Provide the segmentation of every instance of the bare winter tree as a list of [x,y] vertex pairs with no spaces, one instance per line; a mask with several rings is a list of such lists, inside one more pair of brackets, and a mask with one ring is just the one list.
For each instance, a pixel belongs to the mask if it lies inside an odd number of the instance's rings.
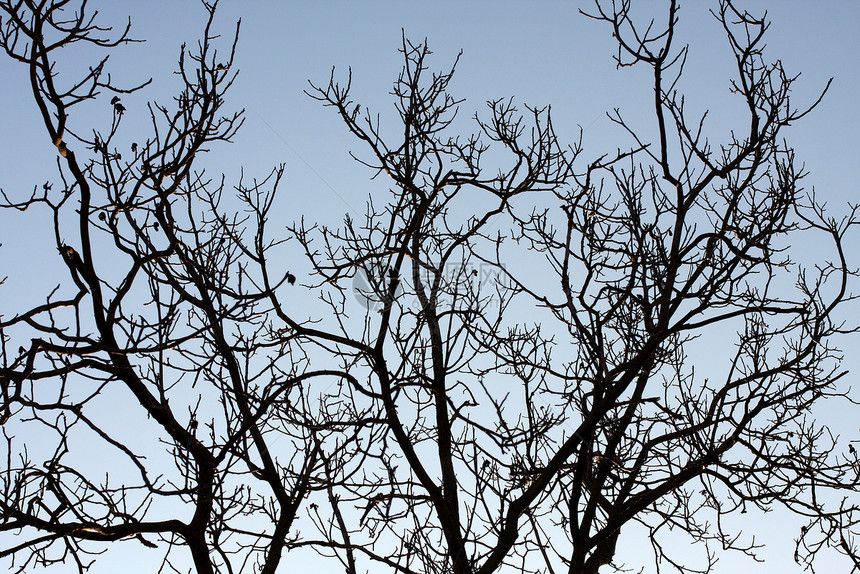
[[[814,196],[801,189],[802,171],[780,133],[819,103],[796,109],[788,97],[796,77],[764,59],[763,39],[768,23],[724,1],[714,11],[737,66],[731,87],[746,111],[724,145],[711,147],[704,118],[688,119],[679,90],[687,49],[674,46],[678,6],[670,1],[662,24],[638,25],[628,3],[597,3],[591,18],[609,23],[619,46],[618,66],[649,66],[653,72],[654,140],[636,132],[617,111],[611,118],[631,135],[630,149],[574,169],[580,146],[564,150],[545,111],[531,110],[528,124],[508,102],[492,102],[480,135],[461,140],[451,133],[458,101],[445,92],[453,71],[426,78],[426,46],[403,43],[406,65],[394,88],[399,120],[390,137],[378,118],[352,101],[349,86],[333,81],[310,94],[333,107],[370,154],[357,158],[392,185],[387,204],[370,204],[364,222],[347,221],[341,230],[295,230],[313,263],[334,315],[342,316],[354,277],[374,303],[359,323],[341,322],[337,330],[318,335],[369,381],[365,394],[386,421],[385,443],[369,448],[366,479],[337,487],[338,499],[363,506],[359,523],[346,527],[337,513],[317,519],[323,539],[296,542],[330,546],[350,565],[360,553],[402,572],[490,572],[508,567],[516,571],[593,573],[613,561],[622,531],[628,525],[652,544],[657,569],[668,565],[683,572],[710,571],[715,563],[714,547],[756,555],[755,542],[724,526],[726,516],[780,505],[810,520],[798,535],[796,561],[807,566],[828,545],[857,565],[857,507],[848,497],[858,487],[858,463],[809,412],[826,398],[846,398],[834,336],[855,331],[838,320],[853,272],[844,253],[845,236],[856,223],[853,210],[845,219],[829,218]],[[791,261],[791,242],[829,244],[832,256],[806,267]],[[701,563],[689,564],[668,550],[680,532],[705,548]],[[511,164],[486,169],[488,143],[510,153]],[[545,272],[517,270],[523,260],[547,262]],[[516,325],[520,312],[545,314],[540,322]],[[502,233],[497,214],[511,217],[514,234]],[[533,192],[532,202],[513,202],[514,197]]]
[[[308,93],[336,110],[352,134],[367,145],[367,156],[355,156],[391,187],[385,203],[370,202],[362,222],[347,218],[342,229],[296,227],[293,232],[313,264],[334,328],[301,332],[310,339],[326,343],[362,384],[355,387],[354,417],[368,410],[384,423],[379,441],[365,444],[363,474],[335,486],[336,501],[350,503],[362,512],[357,523],[344,521],[337,507],[315,517],[322,540],[297,540],[295,546],[320,545],[337,551],[350,572],[359,554],[403,572],[456,572],[493,571],[505,564],[516,565],[528,552],[513,541],[497,541],[499,526],[524,477],[515,462],[536,438],[537,430],[506,426],[501,388],[482,382],[496,368],[488,350],[505,327],[512,291],[499,284],[501,267],[475,257],[482,248],[491,254],[501,240],[498,223],[515,198],[531,193],[557,191],[571,175],[576,149],[563,149],[554,133],[548,109],[527,109],[528,120],[508,101],[490,101],[489,120],[477,122],[482,133],[464,138],[452,134],[460,101],[447,91],[454,72],[428,73],[429,48],[403,40],[404,67],[393,88],[397,118],[393,129],[381,123],[375,113],[351,101],[350,86],[332,80]],[[508,157],[487,169],[486,151],[495,143]],[[353,292],[365,306],[359,318],[348,318]],[[511,334],[502,344],[517,349],[523,342]]]
[[[403,68],[394,85],[394,120],[354,103],[350,81],[311,85],[308,94],[334,110],[364,147],[356,156],[384,188],[372,196],[361,222],[348,217],[339,229],[299,222],[289,230],[313,267],[310,287],[322,303],[311,321],[299,320],[290,303],[298,280],[283,264],[284,242],[267,231],[284,169],[238,189],[237,204],[199,165],[210,145],[229,142],[241,125],[242,114],[222,111],[233,78],[235,40],[219,58],[212,29],[215,5],[204,3],[208,21],[197,50],[180,53],[180,92],[171,104],[150,104],[152,136],[133,144],[125,133],[123,95],[140,89],[112,85],[104,58],[69,80],[57,64],[59,54],[81,44],[108,50],[134,40],[97,24],[85,0],[0,3],[5,53],[26,67],[48,137],[58,152],[58,175],[25,197],[3,190],[7,209],[30,221],[48,220],[62,277],[34,307],[0,311],[0,378],[5,461],[0,473],[0,555],[20,571],[63,563],[85,572],[103,550],[124,540],[159,555],[161,571],[276,572],[288,552],[310,548],[349,573],[385,568],[402,573],[511,571],[593,573],[617,562],[618,543],[627,535],[653,545],[656,564],[690,572],[711,570],[714,545],[754,554],[754,544],[724,526],[727,516],[780,505],[809,519],[798,538],[796,560],[807,566],[829,545],[857,567],[857,510],[850,496],[858,485],[858,463],[809,412],[827,397],[845,398],[835,336],[854,331],[839,321],[853,273],[842,248],[856,217],[834,220],[800,184],[805,174],[780,133],[819,102],[797,109],[788,98],[795,78],[763,57],[765,23],[724,0],[714,10],[738,67],[732,86],[746,112],[722,146],[708,143],[705,118],[689,119],[679,92],[687,48],[674,47],[678,6],[671,0],[662,24],[639,25],[628,2],[596,4],[590,17],[612,25],[620,65],[653,69],[653,138],[635,130],[618,111],[611,117],[631,135],[624,151],[586,162],[580,142],[566,146],[555,133],[548,108],[517,108],[512,100],[492,101],[469,127],[449,89],[455,66],[432,74],[428,46],[402,40]],[[791,259],[791,243],[825,239],[833,254],[804,267]],[[75,105],[105,101],[108,129],[76,125]],[[683,563],[667,548],[680,534],[705,547],[702,564]]]
[[[508,279],[561,322],[574,354],[554,363],[506,352],[509,334],[495,343],[501,363],[527,381],[538,371],[552,380],[543,391],[544,404],[553,404],[560,433],[530,430],[545,441],[540,450],[521,451],[533,482],[511,503],[500,526],[499,540],[515,540],[523,522],[521,505],[548,491],[547,519],[565,531],[567,540],[545,537],[540,551],[549,556],[546,567],[562,561],[570,572],[593,572],[612,561],[626,525],[641,524],[653,547],[657,567],[668,565],[682,572],[709,571],[716,560],[712,548],[736,549],[755,556],[755,540],[723,526],[728,515],[745,513],[750,504],[766,511],[782,505],[810,520],[798,537],[795,561],[809,566],[822,547],[831,546],[858,566],[857,502],[848,498],[858,487],[858,459],[809,413],[827,397],[846,397],[837,382],[845,375],[832,337],[856,330],[841,323],[837,310],[851,299],[847,283],[854,274],[845,256],[845,236],[857,223],[854,210],[842,220],[828,217],[814,195],[802,189],[803,170],[781,133],[819,103],[798,109],[789,98],[796,76],[764,58],[764,36],[769,24],[725,0],[712,12],[724,31],[737,68],[731,87],[746,109],[735,129],[720,134],[728,143],[711,145],[705,117],[690,118],[679,90],[688,48],[675,46],[679,6],[672,0],[662,21],[636,22],[630,2],[597,2],[591,17],[609,24],[618,43],[617,66],[645,66],[653,70],[653,138],[638,133],[618,111],[610,118],[628,131],[634,143],[629,157],[594,161],[557,195],[560,211],[515,212],[521,240],[547,261],[557,279],[556,288],[511,273]],[[669,551],[670,529],[706,546],[703,562],[693,565]],[[791,243],[819,244],[821,257],[810,267],[793,262]],[[527,333],[537,346],[550,344],[535,331]]]
[[[4,465],[0,474],[0,554],[19,572],[60,563],[85,571],[107,544],[126,539],[128,544],[161,549],[161,571],[185,571],[190,563],[196,572],[276,571],[298,509],[310,491],[325,487],[317,478],[337,471],[343,459],[335,445],[323,453],[332,430],[316,421],[320,397],[310,398],[307,383],[328,373],[310,370],[304,353],[270,323],[271,293],[260,289],[259,263],[276,244],[262,241],[276,183],[264,194],[264,183],[237,186],[244,209],[235,213],[222,208],[224,185],[195,167],[210,144],[230,141],[243,121],[240,113],[224,113],[224,96],[233,81],[234,40],[225,53],[216,52],[212,27],[215,5],[204,3],[207,24],[197,50],[182,49],[179,65],[180,90],[173,102],[148,107],[153,136],[134,144],[122,129],[128,112],[120,98],[144,86],[125,89],[110,82],[107,57],[91,64],[84,75],[70,78],[56,64],[79,44],[107,50],[132,41],[128,27],[118,32],[101,26],[86,2],[0,2],[2,43],[7,55],[28,68],[32,95],[57,154],[58,175],[22,199],[4,191],[6,211],[19,210],[30,224],[46,223],[55,243],[58,286],[44,286],[44,301],[28,309],[1,310],[0,321]],[[80,104],[103,101],[109,128],[102,130],[80,125],[74,113]],[[282,268],[273,288],[294,283],[296,277]],[[341,440],[349,445],[349,429],[338,432]]]

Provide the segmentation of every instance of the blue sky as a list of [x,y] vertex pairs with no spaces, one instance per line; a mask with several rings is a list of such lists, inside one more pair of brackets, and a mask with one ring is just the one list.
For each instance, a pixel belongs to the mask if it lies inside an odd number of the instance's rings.
[[[215,26],[227,39],[237,18],[243,19],[238,54],[239,78],[228,99],[228,109],[246,109],[246,124],[233,145],[214,150],[207,161],[234,178],[242,166],[250,174],[261,175],[279,163],[286,163],[290,210],[305,213],[321,204],[339,221],[341,215],[332,202],[361,211],[365,194],[372,188],[365,171],[347,156],[359,143],[349,138],[336,115],[304,94],[308,80],[325,83],[333,66],[342,79],[351,65],[355,99],[385,118],[393,109],[387,94],[400,66],[399,47],[401,30],[414,40],[427,38],[434,55],[431,64],[444,69],[464,50],[451,91],[465,99],[460,116],[463,120],[484,109],[485,100],[511,97],[531,105],[551,104],[558,133],[572,141],[583,126],[585,157],[594,157],[630,143],[603,115],[614,108],[646,129],[649,125],[650,87],[645,69],[615,69],[609,28],[578,15],[578,8],[590,8],[589,2],[298,2],[224,1]],[[853,130],[860,124],[860,110],[855,102],[860,75],[860,40],[854,28],[860,20],[860,5],[852,2],[752,1],[745,4],[754,12],[766,7],[773,24],[768,37],[768,55],[783,60],[789,72],[803,73],[794,93],[799,106],[815,97],[831,76],[835,80],[822,106],[786,134],[811,172],[809,182],[835,202],[850,200],[854,193],[853,164],[859,149]],[[131,83],[152,77],[153,86],[123,101],[130,110],[124,129],[131,138],[136,131],[135,121],[145,121],[145,101],[170,97],[180,42],[193,42],[202,29],[203,9],[193,0],[173,2],[112,2],[98,8],[104,20],[119,24],[131,14],[134,35],[148,42],[128,46],[112,55],[113,78]],[[682,3],[680,40],[692,43],[683,89],[691,110],[711,109],[710,127],[715,140],[732,128],[733,105],[728,80],[732,65],[721,30],[702,2]],[[8,175],[3,189],[39,182],[25,166],[51,159],[53,148],[37,127],[35,110],[24,87],[25,71],[3,59],[0,64],[6,86],[0,95],[5,109],[16,110],[5,126],[0,161]],[[97,103],[87,109],[104,125],[109,119],[107,103]],[[77,119],[83,127],[94,123],[86,113]]]
[[[223,34],[225,51],[236,19],[242,18],[237,64],[240,72],[226,108],[246,110],[246,124],[232,145],[216,149],[203,161],[209,170],[226,173],[228,183],[237,181],[241,167],[248,176],[264,176],[275,164],[287,164],[281,207],[284,225],[301,217],[336,225],[346,212],[362,212],[367,193],[385,193],[379,182],[370,182],[370,173],[351,159],[348,151],[362,152],[358,141],[351,139],[335,114],[304,94],[308,80],[325,85],[333,66],[341,79],[352,66],[354,98],[363,106],[390,118],[393,108],[388,92],[400,68],[399,44],[402,30],[416,42],[426,38],[434,53],[430,66],[447,69],[462,48],[463,53],[451,91],[462,98],[461,125],[469,129],[468,117],[484,111],[485,100],[511,97],[530,105],[551,105],[558,135],[573,142],[582,126],[585,158],[596,157],[632,143],[604,115],[616,107],[635,125],[650,129],[650,81],[645,69],[616,70],[612,58],[614,47],[609,28],[580,16],[576,9],[592,7],[586,2],[530,2],[456,1],[278,2],[222,0],[215,27]],[[860,153],[858,93],[860,89],[860,2],[847,1],[782,1],[752,1],[742,4],[755,13],[767,8],[772,24],[767,41],[769,58],[782,60],[789,72],[802,74],[793,95],[799,107],[814,100],[831,76],[835,80],[820,107],[785,134],[810,173],[807,181],[837,214],[847,202],[858,201],[856,166]],[[132,142],[137,129],[145,129],[147,100],[170,98],[180,42],[194,43],[202,30],[204,11],[194,0],[136,2],[126,1],[95,3],[108,22],[121,25],[126,15],[132,16],[132,35],[148,42],[121,48],[112,58],[114,79],[131,83],[153,77],[152,86],[123,100],[129,112],[123,129]],[[718,23],[706,11],[709,2],[689,0],[682,4],[679,40],[692,45],[683,83],[691,111],[711,109],[710,130],[717,141],[732,128],[743,129],[728,88],[732,61]],[[25,70],[0,57],[0,109],[7,111],[0,146],[0,185],[8,193],[21,196],[53,174],[53,148],[42,130],[27,91]],[[39,269],[31,269],[23,280],[16,280],[16,271],[39,257],[56,257],[50,241],[39,241],[38,229],[5,215],[0,227],[0,276],[11,275],[4,296],[27,298],[29,285],[40,280]],[[763,553],[769,561],[762,571],[800,571],[790,560],[790,539]],[[110,121],[108,97],[84,108],[76,126],[107,125]],[[752,529],[779,542],[795,535],[773,519],[756,521]],[[637,541],[627,537],[625,551],[635,558]],[[729,557],[717,572],[731,572]],[[800,247],[814,253],[814,244]],[[840,410],[834,417],[851,416]]]

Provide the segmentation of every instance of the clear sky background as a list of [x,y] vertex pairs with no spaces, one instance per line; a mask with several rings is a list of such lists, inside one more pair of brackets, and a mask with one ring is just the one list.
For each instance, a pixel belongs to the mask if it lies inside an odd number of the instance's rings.
[[[556,129],[562,140],[575,141],[582,126],[585,161],[632,144],[604,115],[614,107],[643,130],[653,129],[652,88],[646,68],[616,70],[612,57],[616,50],[608,27],[577,14],[593,5],[583,0],[562,2],[440,1],[287,2],[222,0],[216,22],[226,52],[236,19],[242,19],[237,62],[240,72],[225,109],[246,109],[246,123],[232,145],[213,149],[202,164],[235,184],[243,167],[247,176],[261,177],[282,162],[287,168],[279,209],[284,226],[300,218],[337,225],[346,213],[361,214],[368,193],[385,193],[385,182],[369,181],[372,174],[349,157],[349,151],[364,152],[333,112],[304,94],[309,79],[324,86],[332,69],[343,80],[352,66],[354,100],[395,125],[390,89],[400,69],[401,28],[415,42],[427,38],[433,51],[430,68],[448,69],[461,48],[464,52],[450,91],[466,100],[460,108],[465,134],[472,114],[484,114],[486,100],[514,97],[517,102],[552,107]],[[846,203],[860,200],[857,182],[860,74],[860,3],[852,0],[754,0],[738,3],[756,14],[767,8],[771,21],[766,58],[782,60],[790,73],[802,73],[793,95],[799,107],[814,100],[831,76],[835,81],[820,107],[785,134],[810,173],[806,181],[839,214]],[[122,100],[128,110],[122,134],[130,141],[146,139],[147,100],[167,101],[178,84],[174,75],[181,42],[195,43],[202,31],[205,13],[195,0],[172,0],[91,2],[108,24],[121,25],[130,15],[133,36],[147,41],[116,50],[108,67],[119,84],[154,79],[151,87]],[[745,118],[728,92],[733,62],[719,23],[706,11],[716,2],[682,0],[678,41],[691,43],[685,78],[680,84],[690,112],[713,110],[708,129],[714,141],[724,141],[730,129],[743,129]],[[12,196],[22,196],[54,175],[55,151],[39,123],[23,67],[0,57],[0,106],[4,117],[0,147],[0,186]],[[3,213],[0,223],[0,276],[11,276],[2,296],[27,298],[41,274],[60,262],[45,230]],[[761,554],[769,561],[756,570],[753,563],[724,558],[717,572],[730,572],[741,566],[756,571],[800,572],[791,559],[794,521],[753,516],[745,532],[777,543]],[[109,94],[71,120],[76,129],[108,128],[110,120]],[[637,555],[649,553],[648,542],[622,533],[621,554],[638,567]],[[857,433],[857,412],[835,410],[825,416]],[[663,1],[647,0],[656,18],[664,20]],[[860,349],[857,340],[843,342],[850,356]],[[814,254],[816,245],[796,246]],[[51,264],[32,266],[43,258]],[[646,573],[654,568],[645,558]],[[8,298],[0,312],[8,312]]]

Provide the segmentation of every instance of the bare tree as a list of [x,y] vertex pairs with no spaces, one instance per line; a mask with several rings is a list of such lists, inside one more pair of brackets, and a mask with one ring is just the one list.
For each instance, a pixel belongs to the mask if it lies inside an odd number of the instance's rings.
[[[407,573],[508,571],[594,573],[614,560],[621,533],[634,525],[648,533],[657,564],[688,572],[712,569],[712,544],[753,554],[757,548],[724,527],[723,517],[780,504],[810,520],[798,538],[796,560],[808,566],[828,544],[857,564],[857,511],[849,496],[858,487],[858,464],[808,412],[827,397],[845,398],[835,336],[855,332],[839,321],[852,275],[843,247],[856,216],[833,220],[801,185],[804,174],[780,132],[818,104],[798,109],[788,99],[795,77],[765,60],[761,43],[768,24],[723,0],[714,12],[738,67],[732,86],[748,110],[726,144],[711,148],[704,118],[688,119],[679,90],[687,48],[674,47],[678,5],[670,0],[663,25],[635,22],[629,2],[597,3],[590,17],[612,25],[620,65],[653,69],[655,141],[634,130],[618,111],[610,117],[631,134],[627,149],[586,162],[581,140],[566,146],[555,133],[548,108],[517,107],[512,100],[491,101],[464,138],[459,99],[448,91],[456,66],[432,74],[428,45],[402,39],[403,68],[394,85],[393,121],[352,101],[351,79],[310,86],[308,95],[333,108],[365,150],[355,154],[385,190],[372,195],[362,222],[347,217],[339,229],[298,222],[289,231],[313,267],[309,287],[323,305],[312,321],[298,319],[291,302],[298,278],[283,266],[284,240],[267,232],[284,169],[237,187],[239,208],[199,166],[207,147],[232,140],[243,115],[222,111],[233,78],[236,37],[219,59],[212,30],[215,5],[206,3],[207,23],[197,51],[181,50],[181,91],[171,104],[150,104],[152,135],[137,145],[126,140],[122,96],[145,87],[121,88],[110,83],[106,58],[72,81],[57,73],[57,54],[80,43],[109,50],[134,40],[97,24],[86,3],[0,2],[3,48],[30,71],[31,91],[58,156],[58,176],[22,199],[4,192],[6,206],[33,220],[47,213],[64,276],[39,305],[0,316],[2,407],[6,457],[0,478],[0,554],[18,569],[70,562],[83,572],[107,546],[122,540],[161,550],[161,570],[275,572],[287,551],[311,548],[353,574],[369,566]],[[803,268],[788,256],[801,237],[825,237],[833,255]],[[702,566],[681,563],[666,548],[668,529],[706,546]],[[71,110],[78,103],[107,100],[108,130],[76,127]],[[709,347],[709,362],[698,362],[702,345]]]
[[[852,300],[847,283],[854,274],[844,253],[845,235],[857,224],[853,208],[844,219],[829,218],[815,196],[802,190],[803,171],[780,133],[818,104],[796,109],[788,97],[796,78],[763,58],[763,38],[768,24],[724,0],[712,14],[723,29],[738,72],[730,86],[745,105],[744,136],[728,131],[729,143],[711,147],[704,117],[689,120],[678,89],[688,49],[674,47],[678,5],[669,1],[663,24],[638,25],[628,3],[596,4],[592,19],[607,22],[619,44],[618,66],[648,66],[653,70],[655,141],[636,132],[617,111],[610,117],[630,134],[630,150],[599,158],[575,170],[581,146],[566,149],[558,142],[547,111],[530,110],[527,124],[510,102],[492,102],[481,134],[462,140],[450,134],[458,101],[445,92],[454,70],[425,79],[426,46],[404,43],[405,67],[393,90],[399,122],[390,133],[374,114],[351,101],[350,86],[331,81],[310,94],[333,107],[370,154],[357,159],[392,181],[388,204],[371,204],[361,225],[349,219],[341,230],[295,230],[313,263],[334,315],[342,316],[350,284],[357,275],[375,303],[359,324],[347,323],[321,337],[371,382],[367,397],[376,401],[387,426],[386,442],[367,453],[378,469],[363,482],[338,486],[339,499],[365,502],[360,523],[349,528],[336,515],[318,521],[325,540],[298,541],[363,554],[403,572],[490,572],[507,567],[521,571],[594,573],[613,560],[623,527],[637,523],[648,534],[658,568],[668,565],[682,572],[711,571],[715,561],[714,547],[756,555],[756,543],[725,527],[724,516],[780,505],[810,520],[799,535],[796,561],[809,566],[822,547],[831,546],[857,564],[856,506],[848,497],[858,487],[858,462],[852,448],[846,454],[810,410],[827,398],[847,398],[834,337],[856,331],[840,322],[838,310]],[[833,254],[807,267],[791,261],[791,241],[825,241]],[[702,564],[683,563],[666,548],[678,538],[671,530],[704,547]],[[498,144],[513,160],[488,178],[485,155],[490,144]],[[546,261],[545,273],[519,271],[517,261]],[[693,362],[705,345],[724,358]],[[516,325],[520,312],[538,313],[542,320]],[[510,216],[514,233],[505,233],[497,217]],[[534,192],[533,202],[513,202],[514,197]]]
[[[1,2],[0,22],[4,51],[28,69],[31,91],[49,139],[58,150],[57,176],[21,200],[4,193],[6,209],[21,211],[34,225],[46,220],[54,238],[61,271],[56,288],[45,287],[44,303],[0,317],[4,467],[0,476],[0,531],[5,533],[0,557],[11,557],[16,572],[63,562],[84,571],[109,542],[124,540],[163,550],[160,571],[180,570],[192,562],[196,572],[276,571],[300,505],[311,490],[325,488],[316,478],[339,468],[337,445],[322,455],[332,431],[314,419],[320,398],[311,396],[307,383],[329,373],[310,369],[304,352],[272,325],[270,293],[257,287],[263,283],[259,263],[277,243],[263,243],[264,229],[282,169],[265,181],[238,185],[238,198],[247,208],[234,213],[222,207],[224,184],[194,166],[212,143],[229,142],[242,123],[242,114],[223,111],[224,97],[235,77],[233,63],[238,28],[225,54],[215,50],[214,4],[205,3],[205,30],[196,50],[182,49],[179,61],[180,92],[170,104],[149,104],[152,136],[131,144],[122,122],[130,113],[121,97],[144,87],[122,88],[110,82],[107,57],[92,64],[82,76],[69,78],[57,69],[57,58],[79,44],[108,50],[132,41],[128,26],[117,32],[100,24],[86,2]],[[104,102],[108,130],[77,125],[73,111],[86,101]],[[282,268],[274,286],[292,286],[296,277]],[[348,442],[349,430],[338,433]]]
[[[505,562],[515,564],[527,551],[512,551],[512,542],[489,561],[484,554],[495,546],[501,515],[523,477],[514,473],[518,452],[535,438],[523,429],[506,427],[498,389],[483,385],[483,377],[495,369],[487,350],[504,326],[512,292],[499,284],[500,266],[480,261],[474,254],[482,248],[492,253],[501,238],[499,223],[515,198],[531,193],[556,191],[571,175],[576,149],[562,148],[555,135],[548,109],[527,109],[528,121],[509,100],[489,102],[490,119],[478,122],[481,133],[463,138],[452,135],[460,101],[447,91],[455,70],[428,73],[429,47],[403,40],[404,65],[392,91],[397,115],[394,129],[383,124],[375,113],[351,101],[350,84],[340,85],[333,76],[325,87],[312,86],[309,94],[335,109],[353,135],[366,144],[368,154],[355,156],[391,189],[385,204],[369,203],[363,222],[347,218],[342,229],[296,227],[293,232],[313,264],[323,299],[330,307],[329,325],[303,335],[326,344],[342,360],[343,369],[361,373],[352,408],[358,413],[370,409],[384,423],[381,441],[364,446],[367,459],[362,480],[341,481],[334,488],[338,502],[349,501],[362,511],[357,524],[343,521],[337,511],[316,517],[322,540],[298,540],[295,546],[320,545],[344,551],[344,563],[353,564],[358,553],[403,572],[466,572],[495,570]],[[485,152],[495,143],[508,155],[497,170],[484,168]],[[360,318],[347,318],[352,291],[365,304]],[[511,337],[505,345],[519,344]]]
[[[856,224],[855,209],[842,219],[828,217],[814,195],[803,191],[804,172],[781,133],[819,103],[798,109],[789,98],[795,79],[780,64],[766,61],[763,51],[767,22],[723,0],[712,14],[723,29],[737,69],[730,86],[747,110],[737,129],[719,134],[728,143],[711,145],[705,116],[690,118],[679,90],[688,48],[674,46],[679,6],[671,0],[662,21],[636,22],[630,2],[597,2],[591,18],[608,23],[618,43],[617,65],[650,67],[654,80],[653,139],[640,135],[617,110],[610,118],[630,134],[633,145],[628,157],[595,160],[557,195],[560,211],[513,214],[528,248],[546,259],[557,280],[556,288],[511,274],[516,289],[550,312],[566,331],[575,355],[554,363],[524,361],[520,354],[498,354],[513,371],[538,370],[556,381],[545,390],[546,402],[556,406],[560,422],[572,428],[537,456],[525,451],[535,479],[522,498],[549,490],[555,521],[567,534],[565,543],[549,537],[542,550],[564,562],[571,572],[592,572],[612,561],[623,526],[638,522],[649,535],[658,568],[666,564],[681,572],[709,571],[716,560],[711,548],[736,549],[755,556],[755,541],[723,527],[727,515],[780,505],[810,519],[798,538],[797,562],[808,566],[823,545],[833,546],[857,565],[857,506],[847,497],[858,488],[858,461],[851,447],[847,454],[810,410],[828,397],[846,398],[846,389],[836,384],[845,375],[833,337],[856,331],[842,323],[836,310],[852,299],[847,283],[854,274],[845,255],[845,236]],[[706,547],[703,564],[695,566],[675,558],[667,546],[671,529]],[[809,267],[791,261],[791,243],[821,244],[822,258]],[[500,535],[515,538],[521,521],[512,502]]]

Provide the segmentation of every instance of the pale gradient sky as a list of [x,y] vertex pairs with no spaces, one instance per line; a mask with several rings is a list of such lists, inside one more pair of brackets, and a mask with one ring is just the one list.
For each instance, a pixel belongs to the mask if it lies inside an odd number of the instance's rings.
[[[388,93],[400,67],[399,46],[402,28],[416,42],[427,38],[434,53],[429,65],[438,69],[449,67],[460,48],[464,52],[450,91],[466,100],[461,107],[462,126],[475,111],[483,113],[485,100],[514,96],[517,102],[552,106],[556,129],[562,139],[575,140],[581,125],[586,160],[632,144],[603,114],[616,107],[635,125],[652,128],[651,89],[647,69],[616,70],[612,60],[614,47],[609,29],[576,13],[590,2],[419,1],[256,1],[222,0],[215,26],[228,40],[236,19],[243,18],[237,61],[240,72],[226,109],[246,109],[246,124],[231,146],[216,148],[203,162],[210,170],[226,173],[228,184],[237,181],[240,167],[250,176],[262,176],[280,162],[288,165],[280,205],[285,225],[301,217],[336,225],[347,211],[362,213],[367,193],[384,193],[384,184],[369,181],[370,172],[350,159],[348,151],[363,152],[332,111],[304,95],[308,79],[324,85],[334,65],[341,79],[352,66],[354,99],[382,116],[383,126],[393,110]],[[767,6],[771,20],[767,56],[781,59],[790,73],[803,73],[793,94],[799,106],[814,99],[831,76],[835,81],[820,107],[786,134],[810,173],[807,181],[837,214],[847,202],[858,202],[857,166],[860,155],[858,91],[860,87],[860,1],[759,0],[740,3],[757,13]],[[92,2],[109,22],[121,26],[126,14],[132,17],[134,36],[148,41],[117,50],[110,69],[116,82],[155,79],[150,88],[122,99],[128,110],[123,130],[131,141],[138,126],[146,126],[145,101],[170,97],[180,42],[194,43],[202,30],[204,12],[195,0]],[[730,128],[743,130],[744,118],[729,94],[732,59],[719,25],[705,8],[716,3],[688,0],[682,3],[679,41],[691,44],[685,79],[681,83],[690,111],[712,109],[711,132],[716,140],[724,139]],[[39,124],[22,67],[0,57],[0,109],[6,111],[0,143],[0,185],[8,194],[21,196],[55,175],[53,147]],[[57,258],[50,239],[39,241],[39,229],[4,214],[0,227],[0,276],[11,276],[2,296],[26,298],[42,275],[29,265],[41,257]],[[727,555],[715,571],[801,572],[791,559],[794,520],[756,517],[752,511],[746,531],[778,543],[761,553],[768,561],[762,566]],[[653,572],[647,541],[623,533],[619,550],[630,566]],[[71,124],[85,129],[95,121],[108,127],[110,94]],[[856,432],[856,413],[840,411],[831,414]],[[856,355],[860,343],[844,342],[849,355]],[[293,570],[288,556],[282,570]],[[16,272],[26,266],[29,270],[25,277]],[[814,244],[800,247],[814,254]],[[108,563],[94,572],[109,572]],[[846,561],[833,566],[844,570]]]

